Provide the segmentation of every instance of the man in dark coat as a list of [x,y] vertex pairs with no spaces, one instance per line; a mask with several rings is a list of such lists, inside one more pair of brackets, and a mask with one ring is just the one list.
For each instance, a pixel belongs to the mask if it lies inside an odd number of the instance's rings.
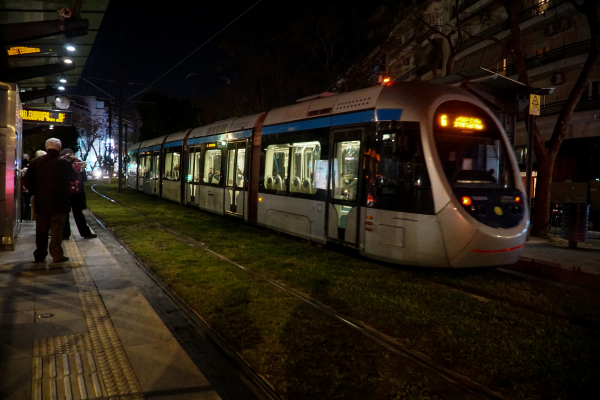
[[[86,201],[86,197],[83,184],[87,179],[85,172],[85,166],[87,165],[76,157],[71,149],[65,148],[60,153],[61,157],[69,161],[73,167],[78,173],[79,177],[77,181],[71,183],[71,207],[78,230],[81,236],[85,239],[97,238],[96,234],[92,233],[87,223],[83,214],[83,210],[87,208]],[[62,240],[69,240],[70,234],[71,234],[70,225],[67,218],[63,232]]]
[[48,252],[48,232],[51,237],[49,251],[54,263],[64,262],[70,259],[64,255],[62,247],[62,231],[71,208],[70,199],[70,182],[78,179],[78,175],[69,161],[59,157],[62,145],[60,139],[52,138],[46,141],[46,148],[47,154],[36,158],[31,161],[24,177],[24,185],[33,195],[36,224],[36,248],[34,256],[36,262],[44,262]]

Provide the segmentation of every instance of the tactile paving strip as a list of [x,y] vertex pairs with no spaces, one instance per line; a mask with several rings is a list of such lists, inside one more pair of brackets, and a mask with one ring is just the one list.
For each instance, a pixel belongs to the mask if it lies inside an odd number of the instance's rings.
[[63,246],[66,255],[70,258],[69,264],[72,268],[85,267],[85,262],[81,253],[77,245],[75,240],[69,240],[67,241],[63,241]]
[[34,357],[61,354],[65,354],[75,352],[89,351],[92,350],[92,342],[89,334],[77,334],[77,335],[43,338],[36,338],[34,341]]
[[102,398],[113,400],[122,399],[143,399],[142,390],[113,324],[75,241],[65,242],[66,255],[70,257],[69,263],[79,289],[79,295],[90,334],[35,339],[34,347],[33,384],[32,396],[33,400],[60,399],[72,400]]

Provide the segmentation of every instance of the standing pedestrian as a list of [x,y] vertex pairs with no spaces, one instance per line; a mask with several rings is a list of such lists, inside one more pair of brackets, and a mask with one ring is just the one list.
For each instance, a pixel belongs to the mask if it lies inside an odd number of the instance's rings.
[[[46,155],[40,156],[31,161],[24,177],[24,184],[27,189],[32,192],[35,210],[36,230],[36,249],[34,253],[35,262],[44,262],[49,250],[54,263],[66,262],[70,259],[64,255],[62,247],[62,233],[64,225],[71,207],[70,202],[70,182],[77,180],[78,175],[68,161],[59,157],[62,145],[60,139],[51,138],[46,141]],[[48,236],[49,232],[51,237],[48,250]]]
[[[31,220],[35,220],[35,208],[34,204],[33,193],[31,193],[30,201],[31,211]],[[38,150],[37,149],[35,158],[40,157],[47,154],[46,151],[42,150]]]
[[[87,208],[86,202],[86,198],[83,184],[87,179],[85,172],[86,163],[77,158],[71,149],[65,148],[60,154],[62,158],[70,162],[74,169],[78,174],[79,178],[70,184],[71,204],[71,209],[80,235],[85,239],[97,238],[96,234],[92,233],[86,221],[82,211]],[[71,232],[68,217],[63,230],[62,240],[69,240]]]

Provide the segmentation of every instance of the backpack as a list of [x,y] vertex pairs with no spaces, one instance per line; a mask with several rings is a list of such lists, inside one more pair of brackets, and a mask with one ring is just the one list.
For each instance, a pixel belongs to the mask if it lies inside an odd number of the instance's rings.
[[[73,181],[70,182],[70,193],[73,194],[78,194],[82,192],[80,179]],[[74,162],[72,165],[75,170],[79,175],[80,177],[81,171],[81,163],[79,162]]]

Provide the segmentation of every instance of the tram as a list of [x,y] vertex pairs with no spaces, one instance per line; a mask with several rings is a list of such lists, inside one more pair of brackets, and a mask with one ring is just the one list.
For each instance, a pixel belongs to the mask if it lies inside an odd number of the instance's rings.
[[398,264],[426,267],[459,268],[509,265],[519,260],[529,223],[525,193],[514,154],[506,135],[495,117],[478,99],[461,89],[424,82],[398,82],[387,86],[377,86],[342,94],[324,94],[301,99],[296,104],[255,115],[231,119],[135,144],[128,150],[127,186],[134,190],[218,214],[233,216],[247,222],[319,243],[336,243],[354,248],[365,257]]

